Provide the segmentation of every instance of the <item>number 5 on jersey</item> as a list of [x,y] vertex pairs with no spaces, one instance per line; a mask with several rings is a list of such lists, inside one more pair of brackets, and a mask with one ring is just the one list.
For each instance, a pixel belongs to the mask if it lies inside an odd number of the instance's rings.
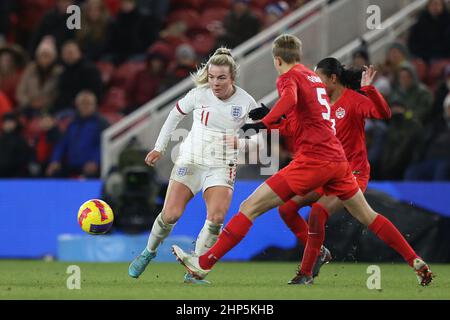
[[317,94],[319,103],[324,106],[327,110],[327,112],[326,113],[322,113],[323,118],[328,121],[330,121],[332,125],[331,124],[334,134],[336,134],[335,123],[336,123],[335,119],[331,119],[331,109],[327,99],[323,96],[326,96],[326,92],[325,88],[317,88]]

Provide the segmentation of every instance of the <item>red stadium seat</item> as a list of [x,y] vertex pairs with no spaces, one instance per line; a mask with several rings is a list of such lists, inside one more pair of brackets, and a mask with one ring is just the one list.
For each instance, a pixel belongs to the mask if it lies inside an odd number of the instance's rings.
[[171,43],[170,42],[171,39],[166,39],[169,41],[157,41],[152,44],[148,49],[147,52],[150,53],[157,53],[167,58],[168,61],[172,61],[174,58],[174,54],[176,46]]
[[182,9],[170,13],[167,18],[167,23],[170,24],[176,22],[182,21],[185,23],[188,30],[194,30],[199,28],[200,26],[200,22],[201,22],[199,13],[196,10],[192,9]]
[[126,108],[128,104],[127,101],[126,93],[125,89],[118,87],[111,87],[107,92],[100,107],[100,112],[103,114],[111,113],[115,112],[119,112]]
[[258,8],[263,10],[269,3],[277,2],[273,0],[251,0],[251,7],[254,8]]
[[265,11],[261,9],[257,8],[253,8],[252,11],[252,12],[258,19],[262,26],[263,24],[264,26],[266,16]]
[[205,57],[206,56],[214,49],[215,43],[216,42],[215,37],[208,33],[203,33],[196,36],[195,36],[191,43],[192,46],[198,55]]
[[225,18],[230,11],[228,9],[222,8],[208,8],[202,13],[201,18],[201,22],[203,29],[208,30],[208,25],[209,25],[215,21],[218,21],[223,22]]
[[124,117],[123,114],[122,114],[118,112],[106,112],[101,115],[107,120],[110,125],[112,125],[116,123],[122,119]]
[[121,65],[115,70],[111,80],[112,85],[117,87],[124,88],[128,87],[129,83],[134,80],[134,78],[138,72],[145,69],[147,63],[143,62],[129,61]]
[[119,11],[120,8],[120,4],[121,0],[104,0],[104,2],[109,11],[112,16],[116,16]]
[[205,2],[204,7],[207,8],[223,8],[230,9],[232,5],[232,0],[209,0]]
[[444,70],[446,66],[446,65],[450,64],[450,59],[442,59],[434,62],[430,65],[428,73],[427,82],[428,85],[433,86],[442,78]]
[[113,75],[115,68],[113,64],[109,62],[102,61],[98,61],[96,64],[96,66],[99,71],[101,75],[102,82],[104,85],[108,85]]

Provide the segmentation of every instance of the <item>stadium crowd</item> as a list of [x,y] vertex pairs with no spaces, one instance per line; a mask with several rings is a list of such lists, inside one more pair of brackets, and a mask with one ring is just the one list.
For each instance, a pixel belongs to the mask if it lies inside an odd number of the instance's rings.
[[[233,48],[304,4],[305,0],[124,0],[2,0],[0,4],[0,165],[0,177],[98,177],[100,166],[100,138],[102,130],[188,76],[213,50],[222,45]],[[430,0],[426,8],[418,17],[407,38],[391,44],[382,63],[377,65],[378,75],[375,85],[389,101],[393,115],[389,122],[368,121],[366,127],[369,158],[372,168],[372,179],[397,180],[450,180],[450,16],[443,0]],[[66,27],[67,7],[73,4],[80,5],[82,29],[71,30]],[[353,67],[371,63],[367,48],[363,47],[354,53]]]

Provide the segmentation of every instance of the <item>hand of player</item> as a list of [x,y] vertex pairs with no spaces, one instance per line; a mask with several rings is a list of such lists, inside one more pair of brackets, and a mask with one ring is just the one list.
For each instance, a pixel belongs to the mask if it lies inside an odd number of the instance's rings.
[[155,150],[151,150],[147,155],[145,159],[145,163],[149,166],[151,166],[153,167],[156,163],[162,156],[161,152]]
[[262,129],[267,129],[263,122],[257,122],[255,123],[247,123],[243,126],[241,128],[244,132],[245,134],[248,130],[252,130],[251,129],[255,131],[255,134],[259,132]]
[[254,109],[249,112],[249,115],[250,119],[255,120],[260,120],[266,116],[270,111],[270,110],[267,106],[262,103],[261,102],[261,107],[257,108]]
[[363,67],[363,71],[361,79],[361,87],[371,85],[377,73],[374,68],[373,65],[368,66],[370,67],[365,66]]

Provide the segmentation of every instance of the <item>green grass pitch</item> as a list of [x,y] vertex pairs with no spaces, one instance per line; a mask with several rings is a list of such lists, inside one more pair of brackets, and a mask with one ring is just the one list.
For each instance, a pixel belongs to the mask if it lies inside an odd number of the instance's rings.
[[[437,276],[430,287],[420,287],[412,270],[405,264],[379,264],[381,271],[381,290],[369,290],[366,285],[368,277],[367,268],[371,263],[331,263],[323,267],[320,275],[312,286],[291,286],[286,283],[295,273],[296,263],[264,263],[256,262],[234,263],[225,262],[218,264],[208,277],[212,285],[189,285],[182,282],[184,270],[178,263],[152,263],[139,279],[131,279],[127,273],[128,263],[69,263],[36,261],[0,260],[0,299],[162,299],[166,300],[203,299],[227,299],[231,300],[242,299],[295,300],[312,299],[450,299],[450,265],[431,264],[431,268]],[[81,272],[81,288],[72,290],[67,289],[67,280],[69,275],[66,268],[71,265],[79,265]]]

